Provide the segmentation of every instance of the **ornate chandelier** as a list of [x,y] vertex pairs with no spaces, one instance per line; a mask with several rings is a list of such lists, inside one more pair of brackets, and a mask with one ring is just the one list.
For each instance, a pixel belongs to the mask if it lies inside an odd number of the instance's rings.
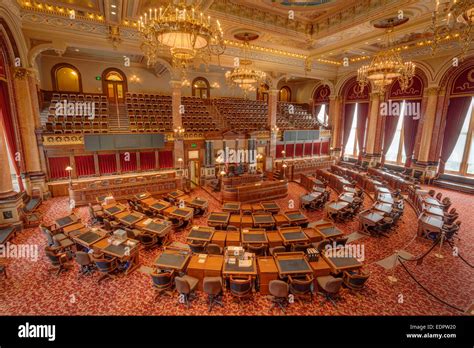
[[249,38],[248,34],[244,34],[243,59],[235,58],[237,59],[233,61],[238,63],[236,65],[232,70],[225,73],[226,81],[231,85],[240,87],[246,95],[250,91],[255,91],[257,85],[264,81],[267,77],[265,72],[257,69],[253,66],[253,62],[247,58],[249,47]]
[[142,43],[141,48],[147,59],[148,66],[156,63],[161,49],[169,50],[172,57],[174,66],[187,67],[195,58],[200,57],[207,63],[207,59],[214,55],[220,56],[224,52],[225,48],[222,29],[219,21],[213,22],[210,16],[205,17],[202,12],[198,12],[194,7],[188,6],[186,0],[181,0],[170,3],[166,8],[151,9],[141,17],[138,23],[138,29]]
[[392,37],[393,27],[404,23],[409,19],[403,20],[396,18],[391,18],[374,25],[377,28],[387,28],[387,48],[377,53],[369,65],[365,65],[358,69],[357,81],[362,89],[372,81],[375,91],[384,92],[387,87],[397,79],[403,92],[410,84],[415,72],[415,64],[411,62],[403,62],[403,61],[398,51],[390,47],[392,44]]
[[462,56],[464,56],[468,50],[473,40],[474,12],[474,2],[471,0],[437,0],[435,9],[432,15],[432,22],[429,29],[433,35],[433,39],[431,43],[432,53],[435,54],[442,40],[448,40],[454,38],[460,40],[462,47]]

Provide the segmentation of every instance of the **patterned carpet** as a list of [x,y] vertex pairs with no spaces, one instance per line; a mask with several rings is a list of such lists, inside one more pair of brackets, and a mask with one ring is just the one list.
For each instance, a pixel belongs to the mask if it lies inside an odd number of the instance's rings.
[[[87,277],[78,277],[78,266],[73,263],[74,269],[59,276],[49,272],[49,262],[44,254],[45,238],[37,228],[23,230],[12,242],[16,244],[37,244],[41,254],[37,262],[20,259],[10,259],[8,265],[8,278],[0,281],[0,315],[207,315],[206,295],[198,292],[198,298],[193,301],[190,310],[178,303],[177,295],[170,297],[163,296],[155,302],[151,278],[138,270],[129,275],[97,284],[98,274]],[[393,273],[374,263],[391,255],[397,250],[404,250],[416,256],[423,254],[431,245],[431,241],[415,239],[417,225],[416,216],[410,205],[406,204],[404,214],[399,223],[399,227],[387,238],[364,237],[353,242],[363,244],[365,248],[365,264],[371,274],[365,290],[356,295],[343,288],[336,308],[329,302],[321,305],[322,297],[318,295],[312,303],[294,303],[288,306],[287,315],[461,315],[463,314],[436,301],[417,285],[399,265],[393,274],[399,281],[393,284],[386,278]],[[472,305],[474,296],[474,280],[472,268],[453,255],[450,246],[444,245],[442,251],[444,258],[436,258],[433,251],[426,257],[421,265],[411,262],[406,265],[417,280],[435,295],[452,305],[466,310]],[[474,196],[435,188],[450,197],[459,212],[462,225],[459,235],[460,239],[455,242],[461,255],[470,262],[474,263],[474,215],[471,207]],[[231,295],[226,293],[223,300],[224,307],[215,307],[210,315],[282,315],[281,311],[268,312],[271,304],[266,297],[256,293],[247,305],[240,305],[232,301]],[[67,198],[57,198],[45,201],[39,209],[47,223],[70,213]],[[290,199],[294,200],[295,208],[299,206],[299,196],[306,191],[296,183],[290,183],[289,198],[277,201],[282,208],[286,208]],[[150,266],[161,250],[156,249],[151,251],[140,250],[141,265]],[[220,204],[202,189],[198,189],[191,195],[210,199],[210,210],[220,210]],[[358,221],[356,217],[352,222],[336,224],[348,235],[358,230]],[[85,221],[89,221],[87,208],[79,208],[74,211]],[[324,212],[311,212],[306,215],[313,221],[323,218]],[[185,241],[186,232],[174,233],[173,240],[181,242]],[[206,218],[196,219],[194,224],[205,225]],[[372,205],[371,198],[366,196],[364,206]],[[333,191],[332,198],[336,196]]]

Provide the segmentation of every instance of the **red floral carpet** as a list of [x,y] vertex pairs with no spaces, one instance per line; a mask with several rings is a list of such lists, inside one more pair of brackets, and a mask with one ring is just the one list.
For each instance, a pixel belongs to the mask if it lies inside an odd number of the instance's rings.
[[[198,292],[198,298],[193,301],[190,310],[178,303],[177,294],[171,298],[163,296],[155,302],[151,278],[138,270],[129,275],[97,284],[98,274],[79,277],[77,265],[71,270],[58,276],[48,271],[50,264],[43,252],[46,240],[37,227],[21,231],[12,242],[16,244],[37,244],[41,255],[37,262],[21,259],[8,259],[8,278],[0,280],[0,315],[208,315],[206,294]],[[393,273],[374,263],[393,254],[395,250],[404,250],[416,256],[424,253],[432,245],[429,240],[414,239],[417,227],[417,218],[410,204],[405,204],[405,211],[397,229],[387,238],[365,237],[353,242],[365,245],[365,265],[371,273],[366,289],[357,295],[344,288],[335,308],[329,301],[321,305],[322,298],[319,294],[312,303],[294,303],[289,305],[286,315],[462,315],[462,313],[436,301],[411,279],[401,266],[397,267],[394,274],[399,281],[392,285],[386,277]],[[450,246],[444,245],[442,251],[444,258],[436,258],[433,251],[426,257],[421,265],[411,262],[407,263],[408,268],[419,282],[432,293],[452,305],[466,310],[472,305],[474,294],[474,283],[473,270],[457,257],[453,256]],[[459,212],[462,225],[459,235],[460,239],[455,242],[460,254],[472,264],[474,260],[474,239],[472,231],[474,227],[473,196],[456,192],[434,188],[450,197]],[[234,303],[230,294],[225,293],[222,307],[215,307],[210,315],[283,315],[278,311],[269,312],[270,300],[256,292],[252,301],[245,305]],[[55,198],[43,203],[39,210],[47,223],[69,214],[67,198]],[[287,208],[290,199],[294,200],[295,207],[299,207],[299,196],[306,191],[295,183],[291,183],[289,197],[278,201],[282,208]],[[156,249],[149,251],[140,250],[141,265],[150,266],[161,250]],[[209,199],[211,210],[220,210],[220,204],[200,188],[192,194]],[[356,217],[353,222],[337,224],[347,235],[358,230],[358,221]],[[306,214],[312,222],[324,218],[324,212],[311,212]],[[86,208],[79,208],[74,211],[86,222],[90,220]],[[173,240],[184,242],[186,232],[174,233]],[[196,219],[194,224],[205,225],[206,218]],[[372,205],[370,197],[366,196],[364,206]]]

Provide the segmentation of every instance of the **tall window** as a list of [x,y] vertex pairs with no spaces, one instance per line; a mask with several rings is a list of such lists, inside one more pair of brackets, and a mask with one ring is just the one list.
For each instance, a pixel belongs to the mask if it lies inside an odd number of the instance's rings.
[[352,123],[347,143],[345,147],[345,154],[349,156],[354,156],[355,158],[358,154],[359,148],[358,150],[357,133],[357,119],[358,107],[358,103],[356,103],[352,120]]
[[403,100],[401,106],[400,115],[397,124],[396,130],[394,136],[387,153],[385,158],[387,162],[391,162],[394,163],[401,164],[405,163],[406,157],[404,146],[403,137],[403,122],[405,115],[405,100]]
[[452,172],[464,175],[474,175],[474,139],[473,135],[474,121],[473,112],[474,114],[474,97],[472,97],[470,106],[468,110],[459,136],[454,149],[445,166],[446,172]]
[[54,66],[52,70],[53,89],[57,91],[72,92],[81,92],[81,83],[80,74],[78,70],[73,66],[69,64],[59,64]]
[[202,99],[206,99],[210,98],[210,86],[208,80],[202,77],[198,77],[193,81],[192,90],[192,95],[198,97]]
[[326,104],[322,104],[318,114],[317,116],[317,120],[322,124],[327,125],[328,123],[328,117],[326,109]]
[[279,101],[286,102],[291,102],[291,90],[289,87],[285,86],[281,88],[279,92]]

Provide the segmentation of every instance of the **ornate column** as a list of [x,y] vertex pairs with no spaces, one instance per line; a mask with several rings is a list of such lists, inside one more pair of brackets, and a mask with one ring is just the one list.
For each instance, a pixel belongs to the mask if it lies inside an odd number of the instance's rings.
[[15,91],[15,99],[19,123],[19,127],[23,149],[23,153],[26,172],[25,175],[25,188],[28,194],[31,194],[32,188],[35,187],[39,188],[43,194],[48,192],[45,175],[42,169],[38,144],[36,136],[36,126],[39,125],[39,108],[37,100],[33,101],[37,98],[36,88],[32,92],[30,88],[32,83],[30,80],[33,73],[24,68],[15,68],[13,84]]
[[382,123],[382,119],[379,113],[380,107],[380,103],[383,97],[379,92],[374,92],[370,94],[369,117],[367,122],[366,143],[366,153],[364,157],[364,161],[368,162],[369,166],[374,166],[381,161],[381,149]]
[[8,151],[6,141],[4,134],[3,123],[0,118],[0,163],[2,163],[2,170],[0,170],[0,227],[11,225],[22,225],[19,209],[23,206],[22,193],[17,193],[13,191],[12,179],[8,163],[9,163]]
[[273,162],[276,158],[276,147],[278,132],[271,131],[276,127],[277,113],[277,105],[279,89],[270,89],[268,92],[268,113],[267,124],[270,130],[269,156],[267,156],[265,165],[266,171],[273,171]]
[[340,157],[341,153],[342,135],[342,119],[343,101],[342,96],[329,96],[329,125],[332,131],[331,138],[331,150],[330,155],[336,157]]
[[430,87],[424,90],[424,96],[426,96],[426,105],[424,113],[422,113],[419,123],[417,135],[419,143],[415,152],[415,158],[417,165],[428,165],[430,161],[429,157],[431,144],[433,137],[434,128],[437,110],[438,98],[439,91],[438,87]]
[[[182,82],[179,80],[171,80],[170,84],[172,91],[172,111],[173,129],[182,128],[182,112],[184,112],[184,105],[181,104],[181,92]],[[182,138],[174,138],[174,167],[177,168],[181,166],[181,165],[185,166],[184,159],[184,142]],[[182,164],[178,162],[178,158],[182,158],[183,160]]]

